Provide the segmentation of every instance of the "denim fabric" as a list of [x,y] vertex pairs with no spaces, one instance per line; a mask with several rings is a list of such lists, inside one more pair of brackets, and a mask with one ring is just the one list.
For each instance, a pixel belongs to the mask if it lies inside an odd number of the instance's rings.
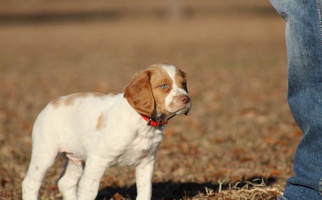
[[288,179],[283,196],[279,197],[280,200],[320,200],[322,196],[322,39],[321,32],[322,28],[321,17],[321,0],[271,0],[272,4],[278,12],[286,21],[286,40],[288,60],[288,100],[291,111],[295,120],[303,132],[303,137],[298,147],[294,158],[293,169],[295,175]]

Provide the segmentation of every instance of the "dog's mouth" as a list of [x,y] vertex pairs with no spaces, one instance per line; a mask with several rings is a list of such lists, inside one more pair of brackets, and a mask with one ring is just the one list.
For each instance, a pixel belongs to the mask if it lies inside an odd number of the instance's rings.
[[176,111],[170,113],[173,114],[177,114],[175,115],[182,114],[188,115],[189,112],[191,108],[191,107],[190,103],[189,105],[187,105],[181,108],[176,110]]

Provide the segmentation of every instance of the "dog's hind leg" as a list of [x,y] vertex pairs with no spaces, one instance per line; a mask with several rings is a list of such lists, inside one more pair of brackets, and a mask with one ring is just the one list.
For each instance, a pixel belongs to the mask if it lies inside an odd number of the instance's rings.
[[58,185],[59,189],[63,196],[64,200],[76,200],[77,198],[77,185],[80,178],[83,173],[83,168],[82,163],[75,163],[72,161],[68,159],[66,159],[64,170],[58,182]]
[[22,194],[23,200],[37,200],[38,192],[41,185],[41,183],[46,172],[49,167],[53,164],[58,152],[58,148],[52,145],[48,145],[45,141],[47,140],[43,141],[37,140],[39,141],[32,141],[34,142],[32,150],[31,160],[30,163],[25,179],[23,180],[22,187]]

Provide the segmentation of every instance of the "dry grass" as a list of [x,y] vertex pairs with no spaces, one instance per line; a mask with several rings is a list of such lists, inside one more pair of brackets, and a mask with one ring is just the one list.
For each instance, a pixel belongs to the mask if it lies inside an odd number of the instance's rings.
[[[20,184],[25,174],[30,158],[32,124],[36,116],[47,103],[55,97],[75,92],[95,91],[102,92],[120,92],[134,72],[155,63],[175,63],[187,72],[189,81],[188,85],[194,106],[189,116],[180,116],[171,120],[165,132],[165,137],[159,151],[153,183],[155,199],[275,199],[281,192],[287,177],[292,175],[291,165],[294,152],[301,135],[290,114],[286,100],[286,58],[284,44],[284,24],[282,20],[267,3],[250,0],[247,4],[241,3],[205,1],[188,1],[183,17],[172,19],[167,14],[153,15],[153,11],[166,9],[165,5],[136,4],[133,9],[128,1],[125,9],[119,4],[112,6],[95,2],[107,12],[113,11],[122,13],[121,17],[110,19],[106,17],[90,17],[90,20],[72,20],[68,17],[58,21],[48,20],[33,22],[31,19],[0,24],[0,197],[4,200],[21,198]],[[123,197],[135,198],[134,172],[132,168],[127,167],[120,169],[109,169],[102,180],[99,199],[119,199]],[[53,167],[48,171],[40,192],[41,199],[61,199],[56,186],[56,181],[60,174],[63,161],[59,157]],[[3,13],[17,16],[26,11],[11,4],[11,11],[0,6]],[[89,17],[95,8],[86,6],[78,9],[88,9]],[[265,187],[256,182],[256,177],[265,180]],[[39,12],[44,4],[40,4],[30,13]],[[137,7],[146,12],[141,13],[132,11]],[[233,186],[239,182],[245,183],[237,189]],[[63,7],[57,3],[56,11]]]

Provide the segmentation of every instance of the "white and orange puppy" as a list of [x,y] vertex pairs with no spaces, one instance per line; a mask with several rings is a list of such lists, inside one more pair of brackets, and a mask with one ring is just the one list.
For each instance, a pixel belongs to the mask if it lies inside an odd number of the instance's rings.
[[32,136],[33,146],[30,166],[22,185],[23,200],[36,200],[42,180],[46,171],[53,163],[57,154],[62,152],[67,157],[64,171],[58,182],[58,187],[65,200],[93,200],[97,196],[100,180],[106,168],[115,166],[132,165],[136,166],[137,200],[151,200],[152,186],[151,182],[157,150],[163,136],[162,132],[169,116],[177,114],[187,114],[191,107],[191,101],[187,90],[185,73],[178,68],[172,65],[156,64],[136,73],[129,84],[125,87],[125,92],[117,95],[106,95],[98,93],[81,93],[60,97],[51,101],[39,115],[34,125]]

